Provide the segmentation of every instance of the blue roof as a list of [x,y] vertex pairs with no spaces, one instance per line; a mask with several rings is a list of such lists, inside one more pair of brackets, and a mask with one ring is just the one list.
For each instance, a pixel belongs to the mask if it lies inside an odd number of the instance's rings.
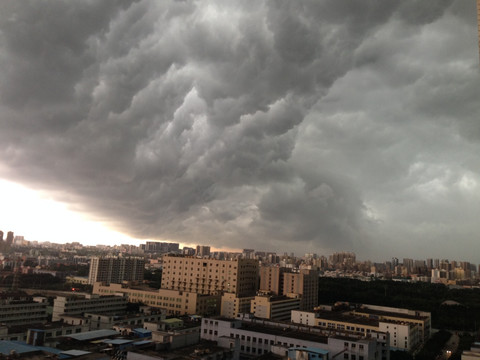
[[80,341],[85,341],[92,340],[104,337],[107,337],[120,334],[117,331],[105,329],[103,330],[97,330],[68,335],[62,336],[65,338],[71,338]]
[[73,357],[85,355],[92,353],[90,352],[81,350],[77,350],[73,349],[73,350],[62,351],[61,354],[64,355],[73,356]]
[[134,331],[138,333],[147,334],[151,333],[151,330],[146,329],[142,328],[135,328]]
[[112,340],[108,340],[102,341],[107,344],[120,345],[130,343],[134,342],[132,341],[134,340],[122,339],[110,339]]
[[142,341],[135,342],[132,344],[136,346],[143,345],[147,344],[152,343],[152,340],[144,340]]
[[0,353],[6,355],[10,355],[12,351],[14,351],[18,354],[20,354],[32,352],[39,351],[39,349],[28,345],[16,342],[10,341],[0,341]]

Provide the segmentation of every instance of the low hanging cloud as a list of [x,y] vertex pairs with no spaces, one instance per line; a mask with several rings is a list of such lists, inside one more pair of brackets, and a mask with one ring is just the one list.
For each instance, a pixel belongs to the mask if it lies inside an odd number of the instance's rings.
[[407,248],[416,244],[425,253],[433,246],[458,239],[474,247],[471,235],[480,230],[470,211],[478,213],[479,166],[476,157],[480,132],[477,119],[479,90],[474,5],[464,1],[328,1],[161,1],[124,1],[80,2],[44,1],[5,1],[0,6],[0,166],[4,176],[48,193],[63,202],[132,236],[227,247],[322,253],[350,249],[366,257],[413,253]]

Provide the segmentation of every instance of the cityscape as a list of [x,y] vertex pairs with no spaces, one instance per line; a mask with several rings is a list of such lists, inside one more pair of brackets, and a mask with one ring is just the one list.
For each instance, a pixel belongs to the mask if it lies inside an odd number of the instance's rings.
[[480,0],[245,0],[120,0],[3,0],[0,9],[0,360],[480,360],[480,121]]
[[[8,348],[27,360],[57,356],[85,359],[173,359],[189,357],[193,350],[197,359],[242,359],[258,358],[291,359],[345,359],[366,360],[474,358],[480,354],[475,342],[477,334],[476,320],[480,313],[480,278],[477,265],[468,262],[444,259],[391,259],[382,263],[358,260],[353,252],[339,252],[328,255],[307,253],[300,255],[244,249],[240,252],[212,251],[210,246],[182,247],[177,243],[148,241],[137,246],[129,244],[85,246],[77,242],[62,244],[29,241],[11,231],[0,231],[1,306],[0,349]],[[392,306],[387,291],[408,305],[408,293],[423,292],[427,302],[414,301],[420,308]],[[477,302],[475,310],[457,301],[468,297]],[[427,300],[439,296],[435,305]]]

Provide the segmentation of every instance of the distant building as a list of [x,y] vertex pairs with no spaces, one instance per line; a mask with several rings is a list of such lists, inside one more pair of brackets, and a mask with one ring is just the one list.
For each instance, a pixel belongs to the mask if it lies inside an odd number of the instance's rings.
[[7,234],[6,240],[6,244],[9,246],[11,246],[13,244],[14,238],[14,233],[11,231],[10,230]]
[[141,257],[92,257],[90,263],[89,279],[87,283],[92,284],[96,282],[113,283],[121,283],[125,281],[143,281],[145,264],[145,259]]
[[166,253],[173,252],[175,253],[179,252],[179,244],[177,243],[159,242],[147,241],[145,245],[145,252],[150,253]]
[[198,257],[208,257],[210,256],[210,252],[211,250],[210,246],[207,246],[197,245],[196,250],[196,254],[194,254]]

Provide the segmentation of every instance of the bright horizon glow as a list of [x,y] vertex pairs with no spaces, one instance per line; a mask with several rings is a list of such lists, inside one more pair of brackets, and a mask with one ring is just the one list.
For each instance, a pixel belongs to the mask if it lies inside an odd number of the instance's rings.
[[[168,240],[148,239],[137,239],[108,228],[107,224],[92,220],[77,212],[70,210],[67,204],[58,202],[39,192],[0,178],[0,198],[3,205],[0,209],[0,230],[4,232],[4,239],[8,231],[13,231],[15,236],[24,236],[25,240],[30,241],[49,242],[63,244],[74,242],[78,242],[84,245],[111,245],[129,244],[138,246],[148,241],[154,241],[177,242]],[[221,249],[212,247],[211,251],[219,251],[238,252],[238,249]],[[180,247],[191,247],[195,248],[196,244],[179,242]]]
[[79,242],[85,245],[93,245],[102,244],[106,245],[123,244],[131,244],[140,245],[145,240],[140,240],[110,229],[103,223],[89,219],[77,212],[70,210],[66,204],[55,201],[41,193],[0,178],[0,198],[3,205],[0,209],[0,228],[4,233],[5,238],[7,231],[13,231],[15,235],[24,236],[25,240],[32,241],[59,243]]

